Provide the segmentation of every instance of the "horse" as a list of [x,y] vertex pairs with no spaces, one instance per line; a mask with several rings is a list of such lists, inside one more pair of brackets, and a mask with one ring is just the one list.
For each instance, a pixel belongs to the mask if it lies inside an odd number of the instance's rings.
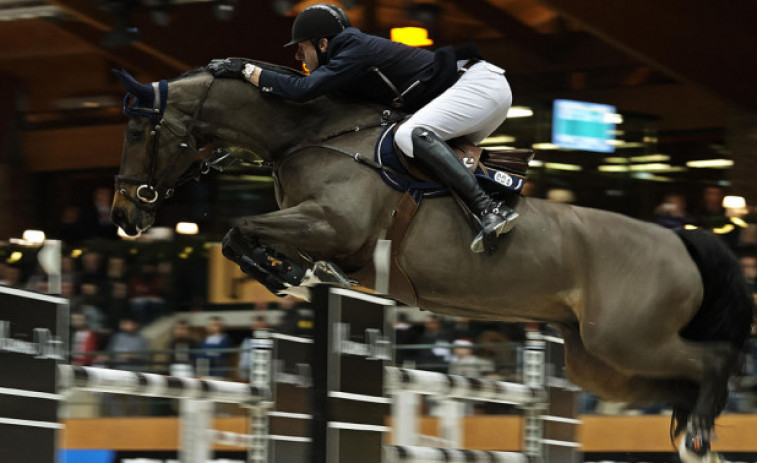
[[[684,457],[709,458],[713,424],[726,403],[728,378],[737,371],[753,317],[753,303],[737,259],[715,235],[699,230],[675,232],[612,212],[524,197],[518,202],[519,224],[502,239],[494,255],[474,254],[467,248],[472,234],[453,199],[445,196],[422,201],[397,250],[397,260],[415,290],[415,301],[391,289],[388,294],[436,313],[505,322],[544,322],[557,328],[565,340],[567,374],[573,383],[604,398],[637,404],[665,401],[674,407],[670,438],[684,434],[679,451]],[[112,221],[132,236],[151,226],[159,205],[173,193],[174,187],[219,163],[219,155],[201,155],[202,146],[218,146],[233,157],[250,162],[262,160],[272,166],[279,211],[239,219],[223,241],[224,254],[274,292],[298,285],[311,270],[339,285],[355,280],[370,288],[374,248],[390,227],[403,193],[387,186],[370,162],[358,162],[371,153],[387,122],[403,115],[379,105],[327,95],[308,102],[286,101],[240,80],[217,78],[200,68],[170,81],[141,84],[124,72],[119,75],[128,92],[123,110],[129,117],[112,209]],[[266,69],[296,73],[288,69],[256,61]]]

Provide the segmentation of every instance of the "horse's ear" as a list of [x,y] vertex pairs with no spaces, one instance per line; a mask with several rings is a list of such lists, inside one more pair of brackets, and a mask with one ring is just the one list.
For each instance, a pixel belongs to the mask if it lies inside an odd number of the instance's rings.
[[152,86],[140,83],[125,70],[112,69],[112,71],[121,84],[123,85],[128,92],[134,95],[140,100],[146,102],[152,102],[154,95],[154,91]]

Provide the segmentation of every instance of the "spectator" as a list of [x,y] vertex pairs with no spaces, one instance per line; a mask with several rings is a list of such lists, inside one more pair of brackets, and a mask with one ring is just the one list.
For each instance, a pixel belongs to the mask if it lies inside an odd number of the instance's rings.
[[237,373],[240,379],[244,381],[249,381],[252,367],[252,351],[254,347],[254,341],[255,333],[259,331],[266,331],[270,328],[264,316],[258,315],[253,318],[253,321],[251,326],[252,336],[244,339],[240,346],[240,351],[238,363],[238,369]]
[[694,221],[687,213],[687,205],[685,195],[678,193],[670,193],[665,196],[662,203],[655,208],[654,213],[654,222],[668,229],[678,229],[683,227],[684,225],[693,223]]
[[217,316],[213,316],[208,321],[206,328],[207,336],[199,347],[205,351],[201,354],[201,358],[208,360],[208,375],[215,377],[226,377],[230,362],[230,352],[219,352],[216,350],[233,348],[231,339],[225,332],[223,320]]
[[740,259],[741,266],[744,273],[745,278],[750,289],[750,291],[757,291],[757,255],[751,252],[741,254]]
[[[397,320],[394,327],[395,333],[395,341],[398,346],[403,346],[417,344],[422,331],[421,328],[409,322],[408,318],[406,313],[400,312],[397,317]],[[402,366],[407,362],[413,362],[412,368],[417,360],[418,354],[418,350],[412,349],[396,349],[397,364]]]
[[117,228],[112,222],[110,218],[110,212],[113,195],[112,190],[107,187],[96,187],[93,193],[91,206],[85,210],[82,219],[88,237],[108,239],[117,239]]
[[[449,361],[450,351],[448,347],[431,347],[433,348],[424,349],[419,352],[417,360],[419,369],[446,373],[447,369],[447,362]],[[448,344],[449,340],[442,334],[441,325],[441,320],[437,317],[432,315],[426,319],[424,332],[418,339],[418,344],[423,345]]]
[[160,295],[161,282],[158,274],[156,265],[147,263],[143,263],[140,267],[140,271],[129,280],[129,305],[132,316],[141,323],[146,324],[153,320],[162,312],[164,300]]
[[471,341],[466,339],[458,339],[453,342],[454,347],[449,366],[449,374],[459,375],[474,378],[480,378],[487,374],[494,372],[495,368],[494,363],[490,360],[478,357],[474,354]]
[[172,333],[172,338],[169,345],[169,350],[171,351],[169,363],[169,373],[173,376],[179,376],[190,377],[194,376],[194,363],[197,354],[193,350],[197,349],[198,344],[191,336],[189,323],[185,320],[179,320],[174,325]]
[[[120,320],[119,326],[120,330],[110,338],[107,349],[109,360],[109,364],[112,368],[130,371],[143,371],[147,365],[149,343],[138,331],[139,326],[135,320],[125,317]],[[143,415],[145,410],[145,402],[140,397],[118,394],[104,394],[103,399],[103,410],[106,416],[112,416]]]
[[149,343],[140,333],[138,323],[134,320],[128,317],[123,317],[119,323],[119,331],[112,336],[108,344],[107,349],[110,359],[110,364],[112,368],[131,371],[139,371],[145,368],[147,360],[147,352],[150,348]]
[[98,349],[98,341],[97,334],[88,327],[86,317],[80,313],[71,313],[71,322],[71,363],[75,365],[86,366],[92,365],[95,357],[90,354]]
[[87,281],[81,284],[81,295],[76,297],[72,303],[72,310],[82,313],[86,318],[88,326],[100,336],[104,337],[110,334],[107,316],[101,307],[105,300],[100,293],[101,288],[96,283]]

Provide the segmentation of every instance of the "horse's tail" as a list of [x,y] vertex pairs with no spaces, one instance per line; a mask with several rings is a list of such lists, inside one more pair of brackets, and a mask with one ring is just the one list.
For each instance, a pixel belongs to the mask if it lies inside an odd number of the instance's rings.
[[731,343],[742,352],[745,348],[754,314],[754,304],[741,268],[740,262],[725,244],[713,233],[697,229],[695,230],[681,230],[677,232],[697,266],[702,277],[704,294],[701,306],[697,313],[687,326],[680,332],[683,338],[695,341],[725,341]]
[[[730,342],[743,356],[747,343],[754,314],[754,304],[741,268],[740,262],[720,238],[711,232],[696,229],[676,231],[697,266],[702,278],[704,292],[701,306],[695,316],[681,332],[682,337],[694,341],[713,341]],[[691,409],[674,407],[671,423],[671,441],[685,429]],[[735,370],[744,362],[734,357],[733,363]]]

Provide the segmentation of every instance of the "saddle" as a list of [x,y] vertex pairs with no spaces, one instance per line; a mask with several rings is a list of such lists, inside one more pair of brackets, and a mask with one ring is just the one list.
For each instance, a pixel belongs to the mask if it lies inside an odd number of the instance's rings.
[[[477,178],[488,194],[518,194],[525,183],[528,164],[535,154],[530,150],[490,150],[473,145],[464,138],[457,138],[447,142],[461,161]],[[423,197],[435,197],[452,193],[445,187],[427,176],[415,159],[407,156],[394,144],[394,135],[400,124],[393,124],[386,129],[379,139],[376,147],[375,162],[390,169],[381,171],[382,178],[388,185],[397,190],[418,192]]]
[[[391,240],[391,257],[390,290],[397,299],[409,305],[417,305],[417,296],[411,280],[404,271],[399,262],[399,247],[418,209],[423,198],[434,197],[451,194],[475,234],[479,231],[476,217],[457,194],[429,178],[422,170],[414,159],[404,155],[394,142],[394,134],[399,124],[394,124],[386,129],[379,139],[376,147],[375,162],[391,169],[379,171],[385,182],[393,188],[404,192],[393,214],[394,218],[387,232],[387,239]],[[530,150],[489,150],[473,145],[463,138],[447,141],[461,161],[478,179],[485,191],[497,199],[506,201],[511,207],[515,206],[527,177],[528,164],[535,154]]]

